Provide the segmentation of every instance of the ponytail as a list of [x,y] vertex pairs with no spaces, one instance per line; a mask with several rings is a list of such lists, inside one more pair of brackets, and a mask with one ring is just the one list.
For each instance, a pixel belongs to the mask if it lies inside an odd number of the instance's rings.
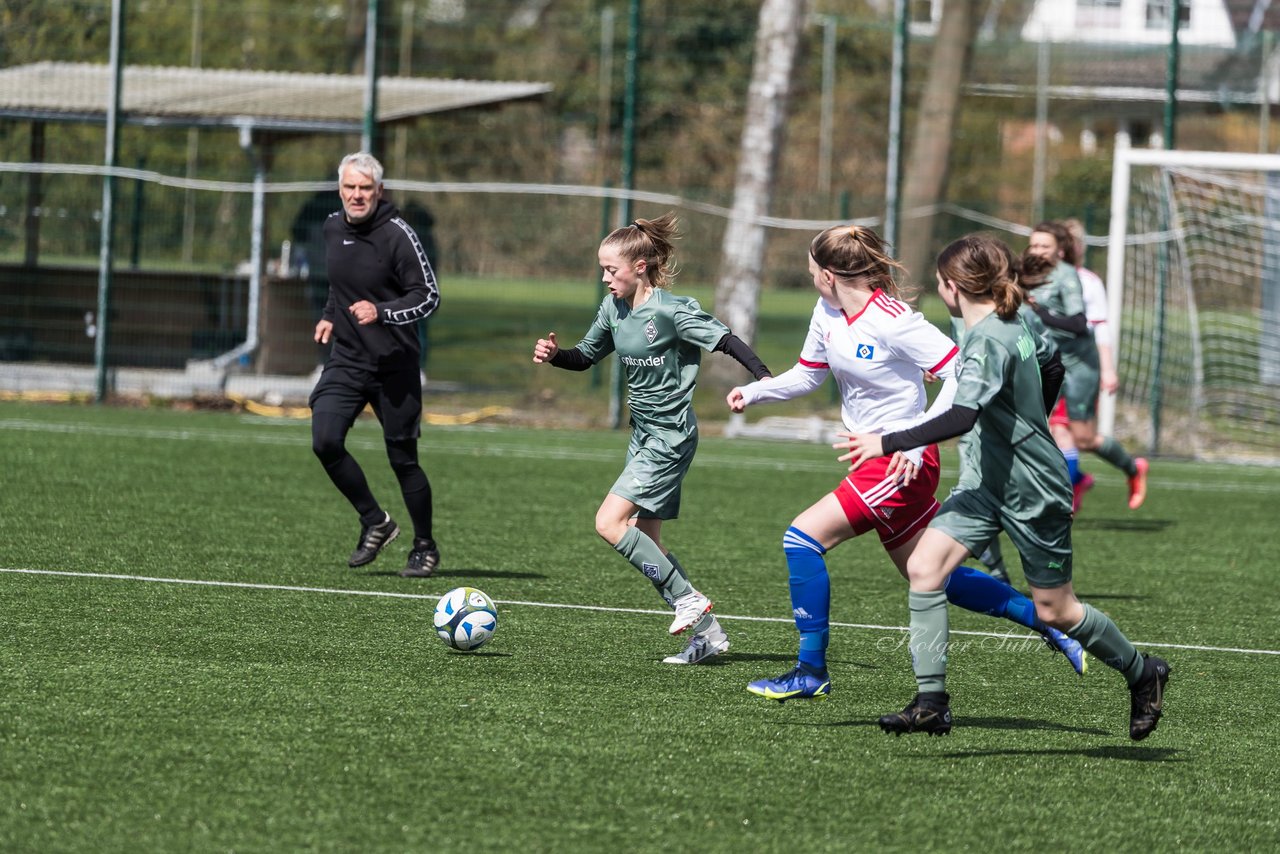
[[600,247],[607,246],[616,249],[619,255],[631,262],[642,260],[647,262],[646,276],[652,286],[666,289],[677,272],[672,259],[674,252],[674,241],[680,237],[677,218],[674,212],[669,212],[653,220],[638,218],[628,225],[616,229],[604,238]]
[[1003,319],[1010,319],[1015,315],[1024,299],[1023,290],[1018,286],[1016,276],[1017,268],[1012,251],[1003,241],[986,234],[969,234],[949,244],[938,257],[938,273],[945,279],[954,283],[958,289],[974,300],[994,302],[996,313]]

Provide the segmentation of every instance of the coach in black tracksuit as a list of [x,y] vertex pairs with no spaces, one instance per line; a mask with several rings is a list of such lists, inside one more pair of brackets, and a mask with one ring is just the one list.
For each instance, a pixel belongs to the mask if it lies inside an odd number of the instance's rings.
[[348,562],[352,568],[370,563],[399,533],[399,527],[374,498],[361,467],[345,449],[345,437],[367,403],[381,422],[388,458],[397,477],[414,530],[414,541],[402,576],[430,577],[441,560],[432,532],[432,494],[429,481],[418,461],[417,441],[420,434],[422,403],[417,322],[430,316],[439,305],[438,285],[418,235],[400,216],[396,207],[383,199],[383,166],[370,154],[361,152],[345,156],[339,168],[339,193],[344,209],[329,216],[323,227],[329,288],[328,301],[313,335],[319,344],[334,340],[330,356],[311,395],[313,449],[333,482],[359,514],[362,528],[358,544]]

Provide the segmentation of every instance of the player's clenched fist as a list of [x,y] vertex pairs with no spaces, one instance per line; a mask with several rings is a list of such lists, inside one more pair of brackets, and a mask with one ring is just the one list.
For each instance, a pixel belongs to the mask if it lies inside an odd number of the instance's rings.
[[550,332],[547,339],[539,339],[534,346],[533,359],[534,363],[543,363],[548,362],[555,356],[559,349],[554,332]]

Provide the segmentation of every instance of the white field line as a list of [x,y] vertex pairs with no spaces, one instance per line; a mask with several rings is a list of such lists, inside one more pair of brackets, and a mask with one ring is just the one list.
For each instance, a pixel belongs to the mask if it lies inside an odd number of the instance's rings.
[[[0,573],[71,578],[84,578],[209,587],[402,599],[437,601],[441,596],[430,594],[402,593],[387,591],[374,591],[193,579],[169,578],[121,574],[0,567]],[[669,611],[560,603],[494,599],[495,603],[501,605],[647,615],[669,616]],[[1251,655],[1280,655],[1280,650],[1239,648],[1143,641],[1134,641],[1136,646]],[[908,632],[908,627],[886,625],[832,622],[832,627],[879,631]],[[790,618],[765,617],[716,613],[719,618],[726,621],[792,623]],[[951,634],[1000,639],[1025,637],[1021,634],[952,630]],[[1024,635],[1033,638],[1037,635]]]

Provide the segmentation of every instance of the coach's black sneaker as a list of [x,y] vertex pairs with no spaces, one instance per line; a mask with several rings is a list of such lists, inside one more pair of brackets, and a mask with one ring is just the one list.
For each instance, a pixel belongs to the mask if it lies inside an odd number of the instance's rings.
[[914,732],[926,732],[932,735],[942,736],[951,732],[952,718],[949,706],[949,695],[945,692],[922,692],[917,694],[911,703],[900,712],[879,717],[879,725],[885,733],[900,734]]
[[402,577],[429,577],[433,575],[439,565],[440,559],[440,553],[437,545],[434,541],[415,538],[407,560],[406,568],[398,574]]
[[381,523],[363,528],[356,549],[349,558],[349,566],[353,568],[365,565],[373,561],[382,549],[399,535],[400,529],[388,514],[384,514],[386,519]]
[[1171,670],[1165,660],[1143,653],[1144,667],[1143,674],[1137,682],[1131,686],[1131,705],[1130,736],[1132,740],[1138,741],[1142,740],[1155,730],[1162,713],[1164,691]]

